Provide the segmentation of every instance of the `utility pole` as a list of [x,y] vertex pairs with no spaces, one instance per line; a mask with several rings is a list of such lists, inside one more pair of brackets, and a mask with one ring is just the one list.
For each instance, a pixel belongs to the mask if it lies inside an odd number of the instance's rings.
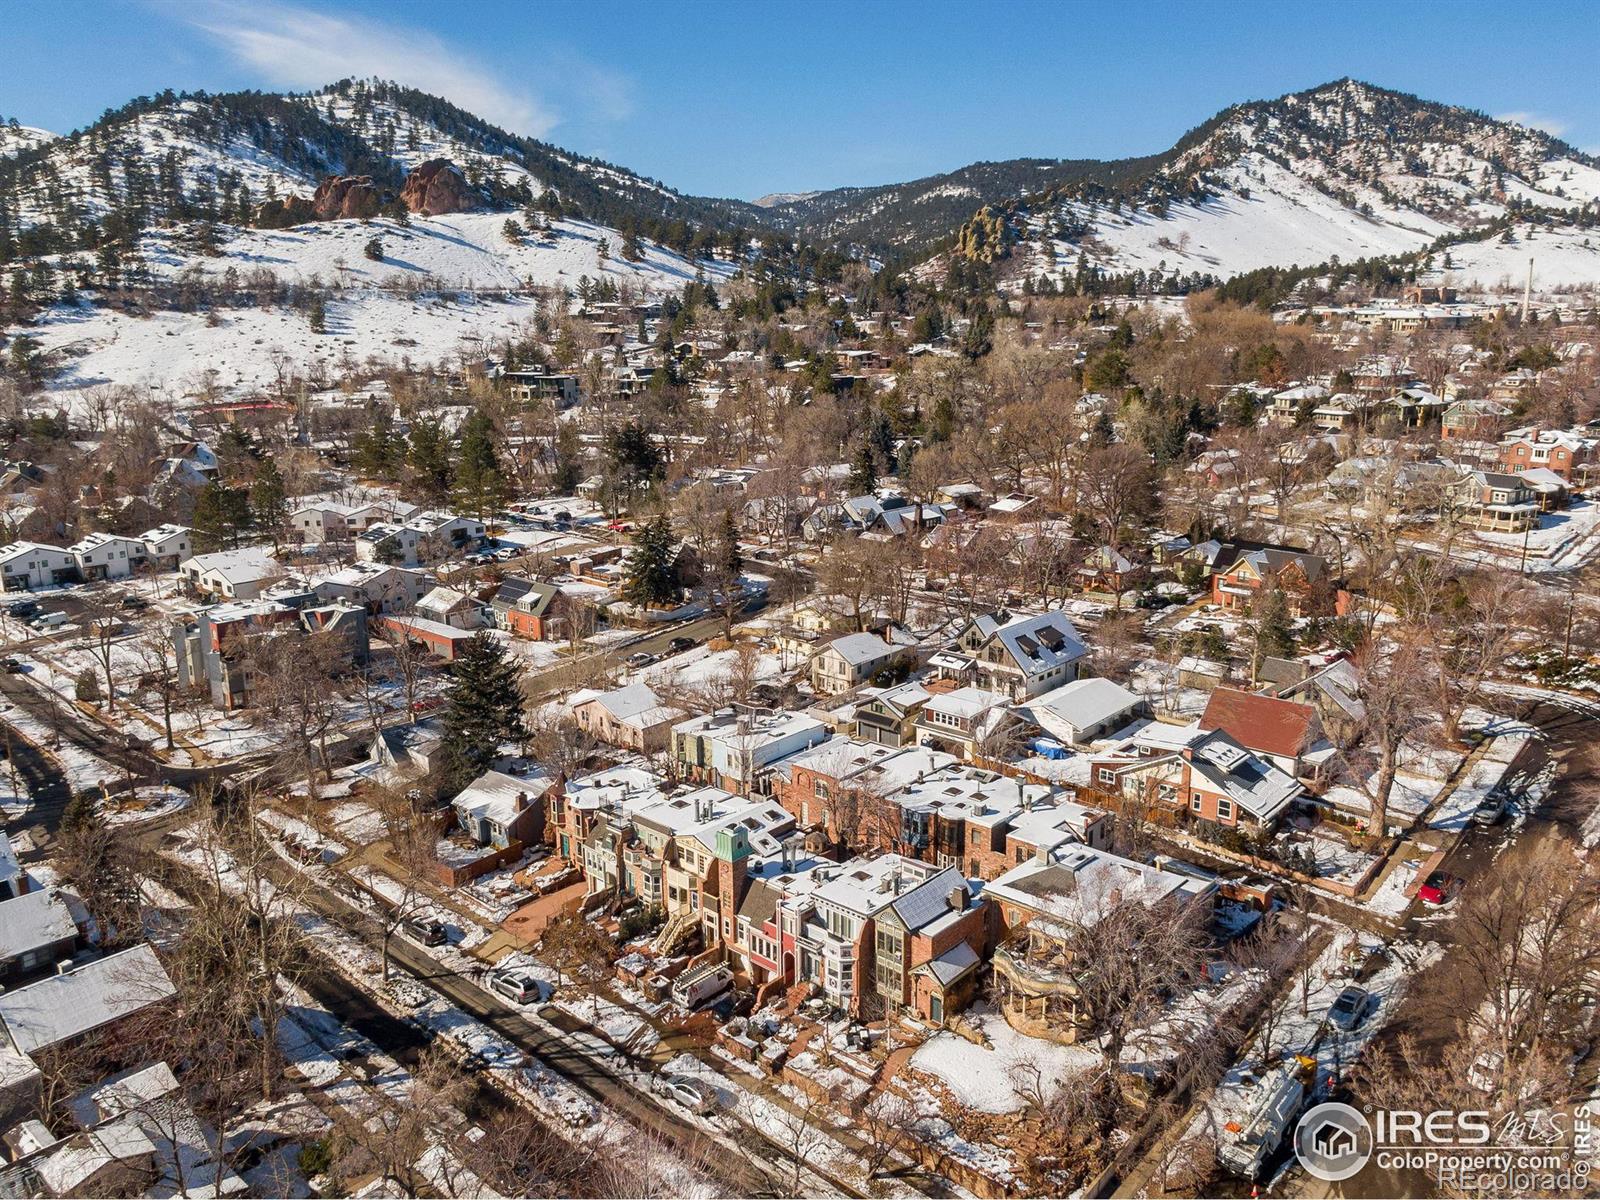
[[1521,324],[1526,325],[1529,321],[1531,309],[1531,294],[1534,270],[1534,260],[1531,256],[1528,261],[1528,270],[1521,313]]

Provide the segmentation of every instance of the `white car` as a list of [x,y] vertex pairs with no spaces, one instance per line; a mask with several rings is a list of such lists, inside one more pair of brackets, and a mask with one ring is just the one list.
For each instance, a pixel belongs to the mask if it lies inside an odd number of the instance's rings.
[[491,972],[488,978],[488,987],[497,994],[512,1002],[522,1005],[539,1002],[545,998],[547,985],[530,974],[513,968]]
[[714,1111],[717,1106],[716,1094],[710,1086],[689,1076],[679,1074],[657,1075],[652,1083],[656,1094],[668,1099],[697,1114],[704,1115]]

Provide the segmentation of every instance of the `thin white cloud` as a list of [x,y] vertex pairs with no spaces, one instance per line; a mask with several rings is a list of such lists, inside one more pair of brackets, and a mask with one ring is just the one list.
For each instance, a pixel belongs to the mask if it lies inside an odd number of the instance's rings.
[[1515,123],[1531,129],[1539,130],[1558,138],[1563,136],[1570,126],[1564,121],[1528,111],[1515,111],[1496,115],[1496,120]]
[[[307,90],[348,77],[379,77],[436,94],[512,132],[544,138],[561,120],[561,115],[530,88],[501,81],[487,65],[468,58],[431,33],[402,25],[323,14],[290,4],[233,0],[189,1],[164,9],[217,42],[228,54],[256,70],[272,85]],[[632,111],[627,82],[618,75],[564,55],[575,88],[572,93],[605,120],[620,120]]]

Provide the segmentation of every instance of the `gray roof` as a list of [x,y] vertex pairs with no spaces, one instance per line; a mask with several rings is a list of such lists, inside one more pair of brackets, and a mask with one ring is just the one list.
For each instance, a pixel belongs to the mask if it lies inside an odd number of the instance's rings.
[[867,632],[845,635],[834,640],[828,648],[841,656],[848,665],[859,666],[877,661],[895,654],[895,648],[875,634]]
[[4,994],[0,994],[0,1018],[18,1051],[29,1054],[87,1033],[172,996],[176,991],[150,944],[141,944]]
[[1142,697],[1112,680],[1099,677],[1090,677],[1073,681],[1034,698],[1028,704],[1024,714],[1048,729],[1052,717],[1076,729],[1090,728],[1139,706],[1143,701]]
[[19,957],[26,952],[76,938],[77,927],[68,904],[55,889],[28,892],[18,897],[0,903],[0,962]]

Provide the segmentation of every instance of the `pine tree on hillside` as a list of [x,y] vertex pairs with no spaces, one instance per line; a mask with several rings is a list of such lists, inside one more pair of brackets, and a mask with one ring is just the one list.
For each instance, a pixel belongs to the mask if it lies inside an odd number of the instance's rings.
[[453,664],[442,717],[443,784],[452,795],[485,771],[499,754],[502,744],[526,738],[518,669],[500,643],[481,631],[463,646]]
[[678,603],[682,593],[681,577],[675,560],[675,540],[667,518],[663,513],[638,531],[635,547],[628,559],[623,593],[625,599],[642,608],[667,606]]
[[485,521],[502,506],[510,494],[510,486],[496,449],[496,434],[492,419],[479,407],[471,413],[462,426],[460,444],[454,471],[454,496],[459,507]]

